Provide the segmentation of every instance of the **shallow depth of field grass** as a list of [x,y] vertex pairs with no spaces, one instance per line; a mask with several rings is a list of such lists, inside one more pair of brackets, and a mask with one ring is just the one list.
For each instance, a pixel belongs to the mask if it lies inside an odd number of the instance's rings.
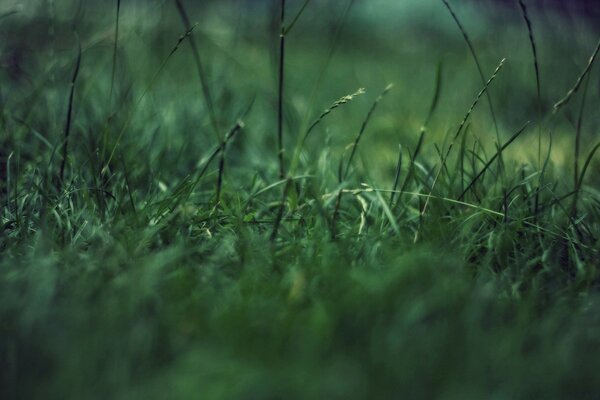
[[65,0],[17,2],[0,1],[0,384],[1,399],[346,399],[436,398],[453,399],[598,398],[600,391],[600,167],[597,151],[600,104],[597,25],[574,10],[560,11],[526,2],[394,1],[130,1],[82,2]]

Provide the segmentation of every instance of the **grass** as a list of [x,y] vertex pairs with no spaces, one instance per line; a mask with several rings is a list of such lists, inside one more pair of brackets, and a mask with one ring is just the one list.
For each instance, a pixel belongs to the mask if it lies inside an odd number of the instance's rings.
[[[556,20],[568,25],[568,16],[541,10],[525,0],[503,9],[441,1],[405,3],[328,2],[174,2],[91,4],[73,10],[68,2],[54,1],[52,17],[34,7],[0,9],[2,67],[0,74],[0,399],[156,399],[459,398],[597,398],[600,351],[600,195],[597,154],[598,107],[597,28],[578,15],[578,29],[556,32]],[[485,67],[506,58],[487,79],[480,80]],[[386,22],[398,6],[401,23]],[[483,96],[490,107],[477,107]],[[455,37],[457,23],[464,37]]]

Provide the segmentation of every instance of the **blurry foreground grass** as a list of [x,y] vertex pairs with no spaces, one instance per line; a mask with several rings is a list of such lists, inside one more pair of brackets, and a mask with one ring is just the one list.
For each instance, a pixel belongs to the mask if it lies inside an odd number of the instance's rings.
[[[597,28],[582,17],[528,7],[539,67],[539,95],[527,26],[519,4],[502,8],[450,4],[468,34],[482,68],[482,79],[460,32],[443,2],[310,2],[285,36],[284,97],[278,98],[280,2],[151,2],[77,3],[64,0],[17,5],[1,1],[0,180],[2,230],[0,244],[0,399],[160,399],[575,398],[597,398],[600,391],[600,314],[599,277],[600,197],[595,142],[600,125],[597,65],[588,63],[597,43]],[[279,177],[277,137],[279,104],[282,112],[284,175]],[[288,1],[285,27],[289,28],[304,2]],[[552,107],[575,86],[574,92],[557,112]],[[487,85],[502,58],[507,61]]]

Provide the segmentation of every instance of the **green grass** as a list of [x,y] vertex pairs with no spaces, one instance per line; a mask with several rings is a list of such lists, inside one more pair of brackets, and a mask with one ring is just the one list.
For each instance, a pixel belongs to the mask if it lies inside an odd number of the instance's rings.
[[570,26],[568,16],[545,13],[522,1],[503,11],[453,2],[320,2],[287,0],[283,24],[281,2],[169,2],[84,4],[80,9],[63,0],[15,10],[0,2],[1,61],[0,80],[0,399],[181,399],[598,398],[600,360],[600,191],[597,134],[600,124],[597,62],[590,60],[598,43],[598,30],[582,18]]

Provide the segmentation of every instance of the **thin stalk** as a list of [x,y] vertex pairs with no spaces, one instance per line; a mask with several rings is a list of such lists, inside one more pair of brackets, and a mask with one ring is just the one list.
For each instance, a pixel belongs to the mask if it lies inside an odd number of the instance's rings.
[[352,146],[351,152],[347,162],[346,166],[342,180],[345,180],[347,178],[351,164],[355,155],[360,141],[372,116],[378,105],[385,96],[392,88],[394,84],[388,84],[382,93],[376,98],[371,107],[365,119],[362,124],[359,132]]
[[[519,4],[521,9],[522,15],[526,25],[532,53],[533,63],[536,79],[537,102],[538,114],[538,171],[540,171],[538,178],[538,187],[543,186],[544,171],[542,168],[542,115],[541,83],[536,43],[534,37],[532,24],[524,0],[519,0]],[[536,191],[534,207],[534,212],[536,216],[539,205],[539,196],[540,192]]]
[[[450,5],[447,0],[442,0],[455,22],[461,32],[473,58],[480,76],[481,81],[485,86],[486,79],[482,69],[481,64],[477,56],[474,46],[471,41],[465,29],[460,21],[458,17]],[[491,97],[491,95],[486,91],[486,95],[495,130],[497,143],[500,144],[500,139],[498,125]]]
[[64,172],[68,155],[68,143],[71,130],[72,120],[73,102],[75,89],[75,85],[79,74],[81,62],[81,58],[82,54],[81,44],[77,36],[78,46],[78,52],[74,70],[70,84],[69,96],[68,98],[67,113],[64,131],[64,137],[62,157],[62,161],[60,167],[60,171],[59,176],[60,178],[60,182],[62,182],[64,178]]
[[207,159],[204,166],[200,172],[198,176],[194,182],[194,187],[196,185],[207,170],[209,165],[214,159],[218,155],[225,149],[228,142],[244,127],[244,123],[242,121],[238,121],[231,129],[226,135],[223,141],[210,155]]
[[137,100],[132,110],[128,115],[117,137],[117,139],[105,164],[101,171],[102,175],[106,174],[108,170],[117,148],[121,140],[133,118],[134,112],[139,106],[157,79],[164,69],[167,63],[180,47],[182,42],[191,35],[197,24],[195,24],[182,35],[178,39],[175,45],[167,56],[162,62],[157,70],[152,77],[148,85],[144,89],[140,96]]
[[[318,77],[309,97],[309,104],[313,104],[322,82],[325,77],[327,70],[336,49],[340,37],[348,17],[349,13],[355,2],[355,0],[349,0],[343,12],[336,25],[337,25],[333,38],[329,46],[326,57],[324,59],[320,69]],[[306,113],[305,113],[302,126],[306,126],[308,123],[310,115],[310,110],[307,109]]]
[[462,200],[466,194],[473,186],[484,174],[493,163],[496,159],[500,157],[502,152],[515,140],[523,133],[529,124],[527,121],[508,141],[501,146],[498,150],[488,161],[485,165],[480,171],[471,181],[467,187],[463,190],[461,194],[458,198],[458,200]]
[[532,25],[525,2],[523,0],[519,0],[519,4],[521,9],[522,15],[528,30],[528,36],[531,48],[536,81],[536,86],[538,109],[538,169],[541,169],[541,155],[542,151],[541,148],[542,126],[541,128],[542,112],[541,87],[540,73],[539,68],[537,49]]
[[[221,153],[224,148],[223,144],[219,144],[202,163],[203,167],[195,178],[187,177],[174,189],[174,192],[178,193],[177,200],[169,205],[160,207],[156,215],[161,215],[168,208],[172,210],[176,208],[180,203],[187,201],[198,184],[208,169],[213,160]],[[239,131],[243,129],[244,125],[243,121],[238,121],[229,131],[225,136],[224,139],[225,146]]]
[[581,136],[583,121],[583,117],[587,96],[588,89],[590,80],[590,75],[588,75],[583,89],[582,98],[577,121],[576,130],[574,152],[574,184],[575,194],[572,206],[572,217],[575,218],[577,211],[577,206],[581,184],[579,181],[579,162],[581,146]]
[[123,156],[121,154],[121,162],[123,169],[125,182],[126,184],[130,204],[135,215],[136,214],[137,216],[137,210],[136,208],[130,183],[128,170],[125,163]]
[[401,174],[402,165],[403,157],[402,146],[403,145],[399,144],[398,158],[397,160],[395,176],[394,183],[392,187],[392,192],[390,196],[389,204],[389,208],[392,209],[393,207],[396,192],[399,182]]
[[410,165],[406,176],[399,192],[398,199],[394,207],[393,211],[395,210],[400,202],[403,193],[406,189],[415,172],[415,161],[417,157],[420,153],[424,140],[426,132],[425,128],[421,130],[418,141],[414,151],[411,156],[409,148],[409,152],[410,160]]
[[[436,174],[428,195],[432,194],[439,177],[444,168],[456,140],[459,136],[483,94],[487,92],[487,89],[494,80],[505,63],[505,59],[502,59],[487,82],[478,94],[465,115],[451,141],[448,148],[441,161],[441,164]],[[425,214],[429,202],[430,196],[427,196],[425,202],[425,203],[421,212],[421,216]]]
[[225,158],[226,142],[222,140],[220,148],[220,154],[218,174],[217,180],[216,193],[216,204],[219,205],[220,201],[225,165]]
[[[360,88],[358,91],[350,95],[347,95],[335,101],[329,108],[325,109],[315,121],[309,126],[304,135],[300,138],[293,155],[289,173],[292,176],[298,162],[302,148],[303,148],[306,141],[316,126],[333,111],[339,107],[352,101],[355,97],[365,93],[364,89]],[[278,213],[282,213],[285,203],[281,202]],[[339,176],[341,177],[342,162],[340,165],[340,169]],[[331,229],[332,237],[335,230]]]
[[299,137],[290,166],[290,175],[293,175],[299,159],[301,151],[310,135],[317,126],[331,113],[337,108],[350,102],[356,97],[361,95],[365,93],[365,90],[363,88],[359,88],[355,93],[344,96],[340,98],[333,103],[320,114],[318,118],[313,121],[305,132],[303,136]]
[[118,48],[119,28],[120,12],[121,0],[117,0],[116,7],[115,28],[115,32],[113,46],[112,66],[111,77],[111,82],[109,96],[109,106],[112,107],[112,102],[114,86],[116,72],[117,52]]
[[[356,153],[357,148],[369,122],[374,112],[378,105],[388,92],[392,89],[393,85],[389,84],[380,95],[376,98],[367,114],[367,115],[361,126],[360,130],[354,141],[350,155],[346,164],[346,169],[343,168],[343,162],[341,161],[338,175],[340,184],[347,179],[351,164]],[[336,231],[335,229],[341,203],[343,192],[344,191],[340,190],[337,197],[332,217],[332,221],[331,225],[332,229],[332,239],[335,239],[336,235]]]
[[586,67],[582,73],[577,79],[574,85],[565,96],[554,105],[554,109],[553,113],[557,113],[560,109],[568,103],[572,97],[579,89],[582,83],[584,78],[589,74],[597,56],[600,50],[600,39],[591,57],[590,58]]
[[188,15],[182,2],[182,0],[174,0],[175,2],[185,29],[189,34],[185,36],[188,38],[196,66],[201,85],[201,88],[205,105],[208,111],[210,122],[215,133],[219,140],[222,141],[222,136],[220,131],[212,97],[208,83],[208,79],[200,55],[195,39],[191,32],[194,26],[190,22]]
[[285,38],[286,34],[285,23],[285,0],[281,0],[280,29],[279,59],[278,68],[278,104],[277,127],[277,142],[278,150],[279,172],[280,178],[284,178],[285,174],[284,157],[283,132],[283,105],[285,70]]
[[[282,220],[285,208],[284,206],[279,207],[278,213],[276,217],[272,232],[270,237],[271,241],[275,241],[277,237],[279,228]],[[286,183],[282,193],[281,204],[284,205],[293,179],[289,176],[286,180]]]
[[[6,162],[6,206],[7,210],[10,210],[11,184],[11,160],[15,152],[11,152],[8,156]],[[17,205],[15,201],[15,212],[17,212]],[[16,178],[15,181],[16,183]]]

